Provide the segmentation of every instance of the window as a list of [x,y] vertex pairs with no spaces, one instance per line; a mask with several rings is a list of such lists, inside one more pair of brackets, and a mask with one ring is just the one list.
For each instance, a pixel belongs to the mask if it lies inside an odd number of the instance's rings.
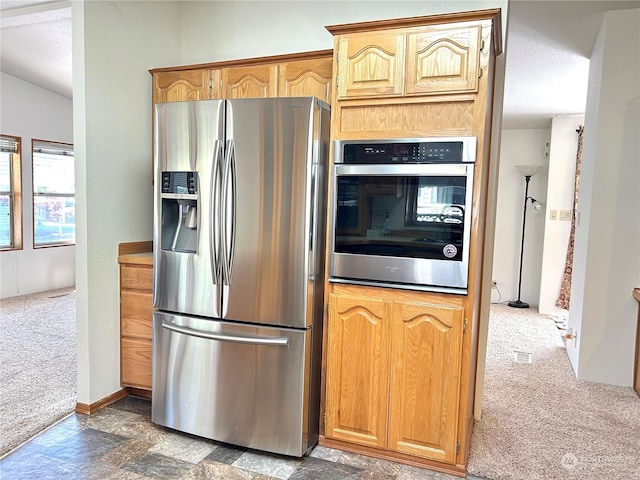
[[33,139],[32,144],[33,178],[33,212],[34,234],[34,247],[43,247],[75,244],[75,190],[73,145]]
[[7,135],[0,135],[0,250],[18,249],[22,248],[22,229],[21,225],[22,217],[21,192],[21,167],[20,156],[21,138]]

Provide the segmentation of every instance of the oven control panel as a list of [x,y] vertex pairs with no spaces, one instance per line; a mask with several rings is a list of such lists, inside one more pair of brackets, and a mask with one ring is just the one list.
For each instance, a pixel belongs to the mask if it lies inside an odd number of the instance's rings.
[[337,141],[334,150],[334,163],[357,164],[382,164],[427,163],[466,163],[475,161],[475,137],[466,137],[462,138],[414,139],[407,140],[403,139],[352,141]]

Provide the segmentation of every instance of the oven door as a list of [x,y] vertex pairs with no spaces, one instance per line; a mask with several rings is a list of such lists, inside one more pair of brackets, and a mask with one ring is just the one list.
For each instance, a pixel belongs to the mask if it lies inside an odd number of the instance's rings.
[[370,284],[386,284],[424,290],[466,292],[467,287],[473,177],[474,165],[459,164],[348,165],[342,164],[333,166],[332,206],[329,273],[331,281]]

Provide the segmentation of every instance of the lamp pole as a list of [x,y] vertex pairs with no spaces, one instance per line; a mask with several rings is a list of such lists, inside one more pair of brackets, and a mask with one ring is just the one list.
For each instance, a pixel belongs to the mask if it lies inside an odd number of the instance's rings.
[[521,240],[520,259],[519,271],[518,292],[518,296],[516,301],[509,301],[508,304],[510,307],[519,308],[529,308],[529,304],[520,300],[521,294],[522,273],[523,263],[524,242],[525,238],[526,213],[527,209],[527,201],[529,200],[528,193],[529,182],[532,175],[525,175],[525,187],[524,204],[523,211],[522,234]]

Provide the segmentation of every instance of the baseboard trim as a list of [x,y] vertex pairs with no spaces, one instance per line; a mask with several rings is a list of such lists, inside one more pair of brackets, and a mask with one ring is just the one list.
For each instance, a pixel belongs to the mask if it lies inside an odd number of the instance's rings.
[[99,410],[129,395],[129,391],[127,389],[123,389],[104,398],[90,404],[90,405],[78,402],[76,404],[75,411],[78,413],[89,415],[94,413]]
[[450,465],[397,452],[393,452],[372,447],[362,446],[343,441],[320,436],[318,444],[323,446],[358,454],[423,468],[438,472],[460,477],[466,477],[466,469],[464,465]]
[[150,390],[146,390],[132,387],[127,387],[126,389],[130,395],[141,397],[148,399],[152,399],[152,393]]

